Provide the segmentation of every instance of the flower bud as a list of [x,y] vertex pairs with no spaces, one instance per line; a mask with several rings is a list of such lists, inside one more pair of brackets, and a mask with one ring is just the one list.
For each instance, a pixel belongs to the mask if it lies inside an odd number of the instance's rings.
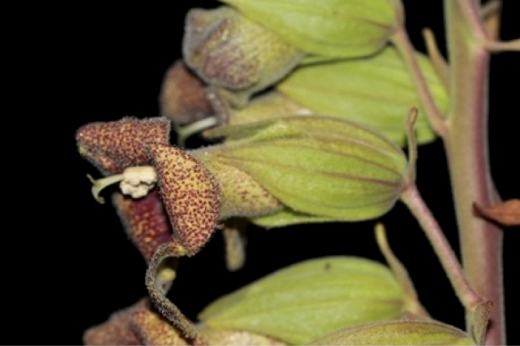
[[316,345],[475,345],[469,336],[463,331],[451,326],[437,322],[431,321],[391,321],[369,324],[356,327],[347,328],[324,337],[313,341],[311,344]]
[[[331,117],[313,115],[302,117],[289,117],[241,125],[224,127],[206,131],[208,137],[228,136],[225,144],[204,149],[203,154],[196,154],[204,161],[218,162],[238,169],[246,173],[284,205],[285,209],[281,213],[282,219],[292,223],[307,222],[315,216],[320,220],[351,221],[366,220],[383,215],[394,205],[407,183],[407,162],[403,152],[397,146],[380,134],[353,122]],[[265,226],[283,226],[274,215],[268,215],[268,223],[260,217],[252,221]]]
[[[398,144],[402,146],[406,143],[406,136],[403,124],[403,111],[413,106],[420,108],[420,114],[426,114],[422,108],[416,88],[405,64],[395,49],[389,47],[378,55],[365,59],[356,59],[305,66],[299,68],[283,81],[277,85],[277,89],[295,101],[317,113],[349,119],[375,128]],[[437,104],[442,111],[446,111],[448,107],[448,95],[441,81],[437,76],[431,63],[426,57],[418,54],[418,59],[428,85]],[[434,131],[428,124],[426,116],[420,116],[416,124],[416,132],[418,143],[424,143],[432,141],[435,137]]]
[[294,1],[290,0],[280,0],[276,1],[266,0],[220,0],[225,3],[235,7],[246,16],[272,31],[291,44],[307,53],[330,57],[357,57],[373,54],[385,46],[390,36],[400,23],[402,15],[399,2],[390,0],[341,0],[327,1],[305,0]]
[[202,81],[195,76],[192,72],[188,70],[182,60],[177,60],[167,71],[164,78],[161,90],[160,99],[160,109],[161,115],[168,118],[177,125],[181,125],[189,123],[211,116],[213,112],[212,108],[206,97],[205,87]]
[[281,79],[286,75],[296,66],[303,56],[301,51],[289,44],[272,32],[243,16],[234,9],[227,7],[222,7],[213,10],[193,9],[187,14],[183,47],[183,54],[186,64],[194,70],[204,81],[213,86],[223,88],[223,92],[234,106],[240,106],[246,103],[250,95],[265,88]]
[[264,335],[292,344],[306,343],[345,327],[375,321],[388,320],[397,318],[402,315],[404,304],[404,293],[388,268],[379,263],[366,259],[354,257],[339,256],[309,260],[284,268],[217,300],[205,308],[199,316],[202,325],[217,329],[241,330]]

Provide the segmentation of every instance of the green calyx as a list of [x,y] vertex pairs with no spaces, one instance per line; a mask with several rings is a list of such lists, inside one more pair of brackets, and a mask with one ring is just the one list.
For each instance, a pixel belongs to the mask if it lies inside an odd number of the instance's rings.
[[[302,66],[296,70],[287,78],[276,86],[278,90],[296,102],[316,113],[339,117],[352,120],[373,127],[398,144],[404,146],[406,142],[406,137],[404,129],[403,110],[413,107],[419,108],[420,114],[426,114],[422,108],[416,88],[404,62],[394,48],[390,47],[375,56],[363,59],[353,59],[306,66]],[[441,81],[437,76],[431,63],[426,57],[418,54],[419,62],[433,96],[439,108],[443,111],[447,110],[449,101],[447,93]],[[420,116],[416,125],[416,135],[419,144],[430,142],[435,138],[435,133],[428,123],[425,116]]]
[[304,0],[254,0],[220,0],[225,3],[235,7],[247,17],[272,31],[291,44],[309,54],[330,57],[355,57],[364,56],[374,53],[383,48],[400,21],[400,7],[398,1],[388,0],[332,0],[326,1]]
[[404,321],[398,321],[382,322],[347,328],[311,342],[310,344],[317,345],[474,345],[472,339],[464,332],[454,327],[439,322],[429,321]]
[[391,272],[384,266],[371,260],[345,256],[343,257],[328,257],[305,261],[280,270],[215,301],[203,310],[199,316],[202,325],[206,325],[212,328],[249,331],[274,338],[292,344],[308,343],[317,338],[347,326],[398,318],[402,314],[404,303],[404,294]]
[[307,222],[315,218],[319,221],[354,221],[371,219],[383,215],[393,206],[407,183],[407,161],[402,151],[397,146],[380,134],[355,123],[337,118],[322,116],[295,116],[242,125],[230,126],[207,131],[205,136],[212,137],[226,136],[227,140],[225,144],[204,149],[193,155],[204,161],[217,161],[243,171],[285,206],[278,216],[274,213],[263,215],[268,219],[260,218],[258,223],[267,226],[281,226],[294,223]]

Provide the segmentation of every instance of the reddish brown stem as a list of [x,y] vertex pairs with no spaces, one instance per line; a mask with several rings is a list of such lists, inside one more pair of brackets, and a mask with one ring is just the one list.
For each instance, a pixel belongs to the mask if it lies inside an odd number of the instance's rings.
[[505,327],[503,297],[502,256],[502,231],[494,225],[474,215],[472,205],[475,202],[481,205],[493,205],[496,201],[495,194],[489,168],[488,141],[487,135],[488,81],[489,55],[485,47],[481,44],[482,26],[475,16],[477,4],[474,0],[455,1],[448,0],[444,2],[447,27],[447,37],[450,67],[450,97],[452,104],[448,119],[448,133],[445,140],[461,244],[463,264],[468,280],[479,295],[493,301],[494,305],[486,341],[487,344],[505,344]]

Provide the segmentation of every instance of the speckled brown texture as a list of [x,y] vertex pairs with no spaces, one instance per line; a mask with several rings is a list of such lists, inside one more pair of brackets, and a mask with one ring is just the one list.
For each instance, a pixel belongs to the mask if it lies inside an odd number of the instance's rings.
[[177,124],[184,124],[193,122],[209,116],[213,114],[213,110],[206,97],[206,92],[204,83],[190,71],[181,60],[177,60],[166,72],[164,77],[159,100],[161,114]]
[[133,305],[124,309],[118,311],[111,315],[107,321],[99,325],[90,328],[84,333],[83,338],[84,343],[88,345],[188,345],[188,343],[170,323],[159,315],[151,306],[148,298],[144,298]]
[[157,190],[152,190],[148,195],[140,199],[134,199],[126,197],[119,193],[114,194],[113,198],[113,202],[129,237],[139,250],[148,264],[158,246],[168,241],[173,242],[177,242],[172,237],[172,231],[171,226],[159,194]]
[[266,190],[260,185],[248,174],[230,165],[225,164],[218,160],[218,155],[211,155],[212,151],[204,149],[202,150],[193,152],[192,155],[201,162],[212,173],[219,184],[221,192],[221,204],[219,214],[219,218],[223,220],[234,216],[245,217],[253,217],[267,215],[277,212],[283,209],[283,205]]
[[189,255],[196,254],[212,235],[219,215],[220,199],[220,190],[217,183],[209,171],[195,159],[187,153],[170,146],[159,143],[152,143],[147,146],[147,150],[157,172],[159,185],[165,207],[171,221],[175,235],[187,250]]
[[100,170],[103,175],[109,175],[121,173],[125,169],[114,160],[103,153],[98,151],[88,149],[84,147],[80,146],[79,149],[80,155],[87,159],[93,165]]
[[76,133],[76,139],[80,153],[85,156],[94,164],[101,164],[100,170],[110,170],[148,164],[149,160],[145,150],[145,143],[150,142],[154,142],[166,144],[169,142],[170,122],[165,118],[154,118],[146,119],[124,118],[118,121],[90,123],[80,127]]
[[112,314],[107,321],[101,324],[91,327],[84,332],[83,337],[83,342],[87,345],[143,345],[137,333],[130,327],[130,316],[132,312],[145,306],[146,304],[146,299],[143,299],[135,304],[127,308],[118,311]]
[[143,345],[188,345],[187,341],[179,334],[178,330],[173,327],[170,322],[166,320],[159,315],[157,313],[146,308],[141,308],[132,312],[130,318],[130,323],[132,327],[136,332],[138,334]]

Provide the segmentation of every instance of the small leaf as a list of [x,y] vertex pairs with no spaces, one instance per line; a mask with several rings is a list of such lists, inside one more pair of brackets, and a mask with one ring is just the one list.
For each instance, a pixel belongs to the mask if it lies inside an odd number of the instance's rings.
[[345,329],[314,341],[310,344],[317,345],[475,345],[467,334],[460,330],[451,326],[437,322],[413,321],[392,321],[369,324]]
[[[380,54],[368,58],[347,60],[301,67],[296,70],[287,78],[277,85],[277,89],[301,105],[308,108],[314,113],[330,115],[352,120],[373,127],[403,147],[407,141],[403,125],[405,121],[403,115],[410,107],[420,107],[421,103],[414,84],[406,66],[394,48],[388,47]],[[425,75],[427,82],[440,109],[444,111],[448,106],[448,96],[442,83],[436,75],[431,63],[423,55],[418,55],[420,65]],[[426,143],[431,141],[435,138],[435,134],[427,122],[427,116],[419,116],[416,126],[417,143]],[[419,114],[426,114],[424,110],[419,108]]]
[[485,345],[485,340],[489,318],[492,309],[494,305],[492,301],[487,300],[477,305],[472,311],[468,312],[469,316],[470,326],[471,335],[475,343],[479,345]]
[[397,2],[389,0],[332,0],[327,1],[305,0],[220,0],[223,2],[234,6],[246,16],[276,33],[289,43],[310,54],[338,57],[357,57],[371,54],[376,52],[384,46],[398,24],[399,18],[399,13]]
[[374,261],[353,257],[327,257],[299,263],[278,271],[219,299],[204,309],[199,317],[203,325],[218,329],[242,330],[261,334],[295,344],[305,343],[346,326],[400,317],[403,310],[404,294],[388,268]]
[[488,207],[483,207],[476,203],[473,204],[474,208],[479,215],[487,219],[491,220],[500,224],[504,226],[520,226],[520,199],[513,199]]

